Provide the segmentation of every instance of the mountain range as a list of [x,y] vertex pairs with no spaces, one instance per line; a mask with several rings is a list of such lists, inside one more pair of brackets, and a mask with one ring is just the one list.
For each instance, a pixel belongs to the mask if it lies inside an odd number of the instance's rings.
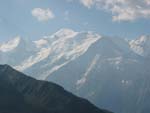
[[62,86],[69,91],[77,95],[85,98],[89,100],[99,107],[113,111],[117,113],[143,113],[150,112],[150,108],[149,107],[150,103],[149,99],[150,89],[149,77],[150,69],[149,71],[150,63],[150,36],[142,36],[136,39],[128,39],[113,37],[102,36],[94,32],[76,32],[70,29],[62,29],[57,32],[49,36],[45,36],[38,40],[34,41],[21,38],[17,37],[7,42],[0,44],[0,64],[8,64],[12,66],[16,69],[29,75],[37,79],[41,80],[45,80],[54,82]]

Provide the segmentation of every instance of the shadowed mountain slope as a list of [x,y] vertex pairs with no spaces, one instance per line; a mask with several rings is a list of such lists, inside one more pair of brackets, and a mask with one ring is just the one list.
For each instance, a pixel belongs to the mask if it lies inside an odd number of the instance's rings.
[[7,113],[109,113],[109,112],[102,110],[99,109],[93,105],[88,101],[84,99],[77,97],[70,93],[66,91],[61,87],[53,83],[44,81],[36,80],[21,73],[15,70],[9,66],[7,65],[0,65],[0,92],[1,90],[0,97],[0,112]]

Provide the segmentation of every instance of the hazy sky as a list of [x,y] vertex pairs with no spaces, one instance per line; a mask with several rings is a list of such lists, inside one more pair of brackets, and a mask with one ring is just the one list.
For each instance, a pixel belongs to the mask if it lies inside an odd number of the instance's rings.
[[14,37],[19,35],[23,38],[37,39],[45,35],[49,35],[53,33],[62,28],[68,28],[72,29],[76,31],[93,31],[97,32],[102,35],[111,36],[116,36],[120,37],[133,38],[137,37],[141,35],[150,35],[150,0],[92,0],[0,0],[0,41],[7,40]]

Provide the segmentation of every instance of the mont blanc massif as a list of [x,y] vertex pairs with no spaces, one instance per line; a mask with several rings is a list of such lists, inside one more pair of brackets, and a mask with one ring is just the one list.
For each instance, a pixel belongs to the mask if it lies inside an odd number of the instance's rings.
[[[93,106],[99,107],[100,108],[109,110],[115,113],[150,113],[150,75],[149,77],[150,69],[150,36],[142,36],[138,38],[132,40],[123,38],[102,36],[94,32],[77,32],[70,29],[62,29],[57,32],[49,36],[45,36],[38,40],[32,40],[21,38],[19,36],[9,41],[0,44],[0,64],[7,64],[11,66],[15,69],[40,81],[38,83],[33,79],[24,76],[15,75],[15,79],[13,79],[6,73],[7,77],[2,79],[12,81],[11,82],[17,87],[17,89],[23,91],[28,90],[28,93],[24,94],[28,97],[28,101],[31,98],[27,95],[32,91],[27,89],[37,84],[37,89],[36,90],[44,85],[41,81],[47,81],[55,83],[63,87],[68,91],[78,96],[86,99],[93,103],[93,105],[87,102],[87,106],[92,106],[91,109],[99,109]],[[56,93],[54,95],[61,92],[66,93],[62,89],[51,83],[44,83],[53,86],[51,87],[56,87]],[[0,72],[2,72],[6,69],[15,73],[13,69],[8,66],[4,66],[4,70],[0,65]],[[50,94],[55,90],[51,90],[51,92],[47,92],[44,88],[43,95]],[[25,80],[27,80],[30,85],[29,86],[21,84],[22,82],[26,84]],[[16,85],[16,80],[19,80],[20,87]],[[71,94],[70,98],[79,100]],[[36,95],[33,89],[32,94]],[[21,95],[17,98],[22,98]],[[102,113],[100,112],[92,112],[95,113]],[[62,91],[58,91],[59,88]],[[69,113],[68,111],[63,113]],[[21,103],[23,101],[20,99]],[[23,88],[26,86],[26,89]],[[62,98],[65,99],[66,97]]]

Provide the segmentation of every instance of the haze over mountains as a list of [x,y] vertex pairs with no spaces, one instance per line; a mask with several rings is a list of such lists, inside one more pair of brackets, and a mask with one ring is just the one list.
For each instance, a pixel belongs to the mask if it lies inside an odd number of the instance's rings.
[[150,107],[149,109],[150,101],[150,88],[149,77],[150,69],[149,71],[150,63],[149,59],[150,57],[150,36],[142,36],[134,40],[128,40],[121,38],[115,38],[102,36],[96,33],[92,32],[76,32],[72,30],[68,29],[62,29],[50,36],[46,36],[36,41],[25,40],[19,37],[7,42],[0,45],[0,64],[8,64],[12,66],[16,69],[30,75],[35,78],[42,80],[49,80],[61,85],[70,91],[77,95],[88,99],[98,106],[107,109],[111,110],[117,113],[145,113],[150,112]]

